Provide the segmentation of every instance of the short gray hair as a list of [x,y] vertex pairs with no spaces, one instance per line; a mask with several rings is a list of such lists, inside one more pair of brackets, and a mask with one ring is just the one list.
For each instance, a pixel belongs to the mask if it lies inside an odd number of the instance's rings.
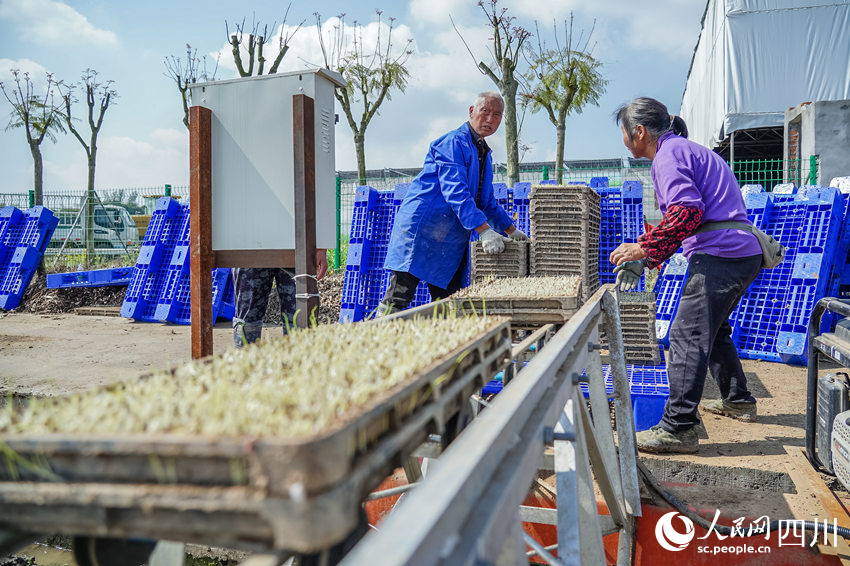
[[473,108],[479,108],[485,104],[487,100],[494,99],[498,100],[501,104],[504,110],[505,103],[503,98],[500,93],[493,91],[485,91],[479,93],[476,97],[473,103]]

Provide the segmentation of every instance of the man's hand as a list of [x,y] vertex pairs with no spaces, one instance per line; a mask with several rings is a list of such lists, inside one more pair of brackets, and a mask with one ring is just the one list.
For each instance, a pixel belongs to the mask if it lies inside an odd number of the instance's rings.
[[645,264],[643,260],[637,260],[633,261],[627,261],[620,264],[612,271],[617,274],[616,282],[617,288],[623,291],[633,291],[639,284],[641,275],[643,275]]
[[480,234],[480,240],[482,243],[482,248],[485,253],[492,254],[502,253],[505,248],[505,241],[510,240],[502,236],[496,232],[490,227]]
[[508,232],[508,236],[511,240],[519,242],[529,241],[528,237],[525,233],[518,229],[514,228],[514,230]]
[[646,257],[645,251],[636,243],[623,243],[616,248],[609,256],[609,261],[615,265],[619,265],[624,262],[639,260]]
[[326,274],[328,270],[327,253],[327,249],[316,249],[316,258],[317,280],[321,280]]

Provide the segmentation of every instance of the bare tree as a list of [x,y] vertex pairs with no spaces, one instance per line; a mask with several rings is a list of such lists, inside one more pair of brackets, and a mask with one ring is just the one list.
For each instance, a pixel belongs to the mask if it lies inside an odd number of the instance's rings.
[[43,205],[43,160],[40,147],[45,138],[55,143],[56,139],[56,132],[65,132],[62,120],[61,107],[54,103],[54,97],[58,84],[50,73],[46,73],[47,84],[42,95],[35,92],[36,88],[28,73],[23,73],[18,69],[11,69],[14,85],[0,82],[0,89],[12,108],[6,130],[20,128],[24,129],[33,160],[34,171],[33,187],[36,205]]
[[[519,181],[519,134],[517,112],[517,97],[524,75],[516,70],[522,54],[524,44],[531,35],[529,31],[520,26],[515,25],[515,18],[507,15],[507,8],[498,8],[499,0],[482,0],[478,3],[487,18],[489,27],[492,32],[492,54],[495,64],[493,68],[482,60],[477,62],[478,69],[497,85],[505,101],[504,117],[507,154],[507,167],[508,185],[512,186]],[[475,55],[470,52],[475,60]]]
[[[99,80],[97,71],[86,68],[78,85],[67,86],[62,92],[65,105],[65,111],[64,116],[67,127],[80,143],[86,152],[88,168],[88,173],[85,228],[87,253],[87,264],[94,251],[93,224],[95,192],[95,175],[97,151],[97,138],[100,132],[106,111],[118,96],[117,91],[112,88],[114,81],[110,80],[103,82]],[[88,143],[81,135],[74,123],[80,120],[73,117],[72,108],[77,101],[74,93],[75,87],[85,91],[85,98],[87,109],[87,122],[89,129]]]
[[[321,16],[316,12],[317,29],[326,68],[339,72],[347,82],[346,88],[335,89],[334,93],[342,108],[354,137],[358,171],[358,182],[362,185],[366,183],[365,134],[370,123],[384,102],[391,99],[393,88],[403,93],[406,89],[409,73],[405,65],[412,52],[412,38],[408,39],[403,49],[393,50],[393,34],[395,18],[388,18],[388,29],[384,38],[382,19],[382,12],[378,10],[377,32],[374,49],[368,48],[364,38],[363,26],[355,20],[349,35],[344,20],[345,13],[339,16],[327,42],[322,33]],[[355,119],[355,105],[360,106],[360,115]]]
[[593,27],[584,41],[581,34],[574,46],[573,19],[572,13],[568,24],[564,22],[564,40],[562,45],[558,36],[557,24],[554,25],[556,49],[548,49],[543,41],[539,40],[540,35],[538,30],[538,45],[536,50],[532,50],[531,64],[527,74],[528,81],[533,85],[530,91],[522,95],[524,103],[531,105],[532,113],[545,109],[550,122],[556,127],[556,170],[558,183],[562,183],[564,170],[565,124],[567,116],[573,113],[581,113],[586,104],[598,105],[598,99],[605,91],[607,81],[603,79],[600,71],[601,63],[592,56],[592,48],[588,49]]
[[[269,26],[263,25],[257,22],[252,23],[251,29],[246,33],[245,20],[235,26],[235,31],[231,34],[226,23],[226,30],[237,71],[242,78],[254,75],[255,61],[257,66],[256,75],[263,75],[266,60],[264,51],[269,35]],[[278,43],[278,51],[267,74],[275,74],[289,49],[289,43],[306,20],[301,21],[298,25],[287,31],[286,22],[291,6],[291,2],[286,9],[277,39]],[[247,67],[243,60],[242,53],[244,47],[247,57]],[[272,32],[275,28],[276,22],[271,25]]]
[[183,122],[186,128],[189,129],[189,109],[191,98],[189,87],[194,83],[214,80],[218,67],[218,59],[212,72],[208,72],[206,57],[198,58],[197,49],[193,49],[187,42],[186,47],[186,57],[185,61],[181,58],[173,55],[167,56],[164,60],[166,71],[165,75],[174,81],[181,96],[183,109]]

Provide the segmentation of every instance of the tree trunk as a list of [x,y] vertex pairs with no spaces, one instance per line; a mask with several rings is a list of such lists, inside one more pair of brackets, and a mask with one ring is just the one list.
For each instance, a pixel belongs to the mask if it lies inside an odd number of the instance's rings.
[[503,75],[503,87],[502,92],[505,103],[504,122],[505,120],[505,133],[507,156],[507,185],[512,188],[519,180],[519,166],[518,133],[516,101],[516,95],[518,84],[513,78]]
[[357,161],[358,175],[358,185],[362,186],[366,184],[365,146],[365,136],[361,134],[355,134],[354,137]]
[[92,147],[88,157],[88,178],[86,208],[85,233],[86,243],[86,265],[88,266],[93,258],[95,250],[94,225],[95,195],[94,191],[96,154],[96,149],[92,143]]
[[556,126],[556,130],[557,134],[555,164],[556,162],[556,175],[558,185],[563,185],[564,163],[565,141],[565,124],[562,122]]
[[43,160],[39,145],[31,142],[30,147],[33,160],[33,169],[34,173],[33,186],[35,197],[35,205],[39,206],[43,204]]

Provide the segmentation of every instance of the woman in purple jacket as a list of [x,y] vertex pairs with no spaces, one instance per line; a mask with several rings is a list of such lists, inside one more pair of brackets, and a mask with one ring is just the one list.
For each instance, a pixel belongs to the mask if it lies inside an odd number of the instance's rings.
[[718,386],[723,399],[703,402],[703,410],[751,422],[756,416],[756,404],[747,387],[747,382],[731,336],[729,317],[761,268],[762,254],[758,238],[744,230],[726,229],[694,233],[705,222],[732,221],[750,223],[738,182],[728,165],[718,154],[688,140],[686,125],[680,117],[670,116],[665,106],[656,99],[641,97],[621,107],[616,111],[616,121],[622,128],[625,144],[635,158],[644,157],[652,160],[651,175],[663,218],[658,226],[639,237],[638,243],[623,243],[610,255],[621,288],[633,288],[645,268],[656,268],[681,247],[689,262],[689,270],[682,292],[677,313],[670,329],[667,361],[670,395],[660,424],[637,434],[638,448],[643,451],[661,453],[692,453],[698,451],[698,438],[693,428],[699,421],[697,410],[709,368]]

